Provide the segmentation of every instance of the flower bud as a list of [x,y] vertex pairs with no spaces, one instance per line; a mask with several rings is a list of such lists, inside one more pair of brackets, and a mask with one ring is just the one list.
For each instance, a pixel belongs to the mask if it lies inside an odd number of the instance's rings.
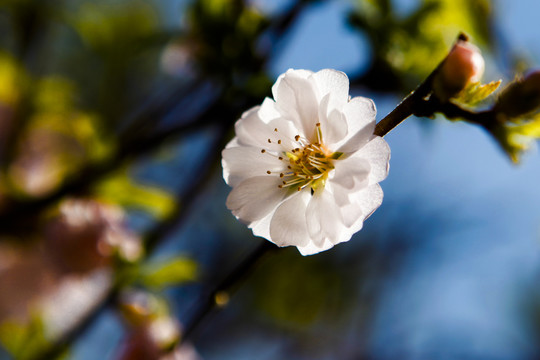
[[435,94],[441,101],[445,101],[455,96],[466,87],[470,84],[480,81],[484,71],[485,63],[479,49],[475,46],[464,39],[459,39],[442,63],[434,80],[433,86]]
[[495,106],[495,110],[498,114],[502,114],[509,118],[513,118],[530,113],[540,108],[540,70],[531,72],[523,78],[517,79],[508,86],[500,95]]

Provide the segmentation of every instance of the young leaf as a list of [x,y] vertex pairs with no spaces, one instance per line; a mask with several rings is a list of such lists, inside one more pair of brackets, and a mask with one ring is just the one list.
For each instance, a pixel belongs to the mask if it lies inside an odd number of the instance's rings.
[[141,267],[140,281],[146,286],[153,289],[160,290],[166,287],[176,285],[195,280],[197,276],[197,263],[193,260],[183,256],[170,259],[166,261],[148,265]]
[[468,86],[462,91],[458,95],[458,96],[452,99],[455,102],[468,106],[472,106],[476,105],[484,100],[494,92],[498,89],[502,81],[498,80],[499,81],[493,81],[487,84],[482,84],[479,82],[473,83]]
[[33,315],[28,323],[20,323],[8,320],[0,324],[0,342],[5,349],[17,359],[23,360],[33,358],[49,346],[49,342],[46,337],[44,325],[42,320],[38,315]]
[[137,208],[146,211],[158,219],[163,219],[171,212],[175,205],[174,199],[166,192],[157,188],[140,185],[133,182],[129,175],[124,172],[120,172],[101,183],[97,188],[98,195],[112,202],[128,207]]

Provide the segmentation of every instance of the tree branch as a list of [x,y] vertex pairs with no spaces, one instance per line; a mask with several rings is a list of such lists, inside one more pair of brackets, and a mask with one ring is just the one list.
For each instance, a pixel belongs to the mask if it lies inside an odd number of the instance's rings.
[[374,133],[375,135],[383,137],[407,118],[421,110],[426,101],[423,99],[432,92],[432,85],[433,79],[436,75],[440,66],[440,64],[418,87],[418,88],[409,95],[392,111],[379,122],[376,125]]
[[137,139],[132,139],[128,142],[121,144],[119,150],[111,157],[97,164],[89,164],[80,169],[77,174],[67,180],[64,184],[54,191],[43,197],[24,200],[13,198],[6,198],[0,211],[0,232],[6,232],[17,231],[34,222],[42,210],[69,194],[75,195],[87,192],[91,186],[116,169],[122,164],[137,157],[143,156],[154,150],[170,138],[188,134],[193,131],[204,127],[220,118],[218,115],[223,114],[224,105],[218,100],[204,112],[191,121],[163,130],[158,131],[148,136]]
[[217,299],[220,293],[230,292],[232,287],[238,284],[240,280],[244,279],[257,263],[267,254],[271,251],[277,249],[277,246],[268,241],[263,240],[254,250],[232,269],[230,273],[210,291],[201,295],[196,304],[197,308],[195,309],[191,318],[187,321],[181,338],[181,342],[186,341],[193,333],[199,324],[204,320],[205,316],[213,310],[218,304]]
[[[200,175],[192,181],[189,187],[177,195],[177,208],[165,219],[148,231],[144,237],[146,248],[146,255],[150,256],[159,243],[166,238],[169,233],[181,223],[194,201],[207,184],[213,172],[215,160],[219,156],[222,146],[227,134],[227,127],[222,127],[209,151],[207,155],[208,159],[203,159],[202,163],[206,164]],[[118,295],[125,284],[117,283],[111,289],[103,301],[90,310],[82,320],[65,334],[48,349],[31,360],[48,360],[53,359],[59,356],[82,334],[89,328],[90,328],[99,315],[111,305],[115,303]]]

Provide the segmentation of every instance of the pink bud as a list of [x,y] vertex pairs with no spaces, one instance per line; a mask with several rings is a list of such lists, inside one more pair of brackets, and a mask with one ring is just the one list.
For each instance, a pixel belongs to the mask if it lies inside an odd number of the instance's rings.
[[460,39],[453,47],[443,62],[434,81],[434,90],[436,94],[441,100],[445,101],[456,95],[468,85],[472,83],[480,81],[484,71],[485,63],[480,51],[477,47],[465,40]]

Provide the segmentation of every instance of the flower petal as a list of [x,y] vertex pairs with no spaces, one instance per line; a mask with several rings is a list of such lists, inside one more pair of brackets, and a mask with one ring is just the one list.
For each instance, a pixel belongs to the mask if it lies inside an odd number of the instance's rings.
[[260,119],[257,114],[260,107],[256,106],[244,112],[239,120],[235,124],[235,130],[237,142],[241,145],[260,146],[260,145],[252,135],[251,135],[257,127],[264,127],[265,125]]
[[269,98],[265,98],[262,104],[259,109],[258,114],[261,119],[262,120],[266,123],[268,123],[272,120],[278,118],[282,116],[280,112],[277,110],[275,101]]
[[343,108],[343,113],[347,121],[348,131],[347,135],[339,145],[340,145],[339,151],[349,153],[356,151],[368,142],[372,138],[375,127],[375,122],[376,110],[375,105],[371,99],[360,97],[355,97],[348,102]]
[[268,176],[251,177],[243,181],[235,187],[233,189],[227,198],[226,205],[236,217],[245,223],[250,223],[262,218],[274,210],[283,199],[286,193],[282,189],[278,188],[280,181],[280,177]]
[[256,236],[262,237],[271,241],[270,230],[270,225],[272,218],[274,215],[274,211],[272,211],[261,219],[253,221],[249,226],[252,230],[253,234]]
[[305,246],[309,241],[309,236],[305,219],[306,208],[310,195],[305,190],[294,194],[284,201],[276,210],[270,224],[270,240],[279,246]]
[[350,229],[352,233],[359,231],[362,227],[365,220],[381,205],[383,198],[383,192],[379,184],[373,184],[355,193],[350,194],[351,204],[354,204],[359,207],[361,214],[357,219],[347,219],[353,214],[352,209],[347,206],[341,208],[345,223],[352,222]]
[[335,245],[330,242],[330,241],[326,240],[324,244],[322,246],[318,246],[311,242],[304,246],[299,246],[297,247],[300,253],[304,256],[316,254],[323,251],[327,250],[333,247]]
[[[260,148],[248,147],[233,147],[222,150],[222,158],[223,176],[227,184],[233,187],[250,177],[263,176],[267,177],[271,176],[275,176],[284,170],[285,166],[283,162],[271,155],[261,153]],[[271,175],[267,175],[267,171],[271,171]]]
[[347,134],[347,123],[345,118],[341,112],[337,110],[330,111],[329,106],[330,98],[330,94],[326,94],[321,100],[319,107],[319,119],[323,136],[323,141],[325,145],[331,149],[335,148],[335,144],[340,142]]
[[279,143],[280,147],[280,151],[289,151],[294,148],[298,147],[298,143],[295,139],[295,136],[299,134],[299,129],[295,128],[291,121],[283,118],[278,118],[269,122],[269,128],[272,132],[270,136],[274,145]]
[[350,202],[339,208],[342,214],[343,220],[344,225],[349,228],[359,221],[361,219],[361,223],[357,224],[361,228],[364,219],[362,209],[360,205],[355,202]]
[[335,199],[336,203],[340,207],[350,203],[350,200],[348,195],[351,191],[331,181],[327,181],[325,188],[326,189],[332,193]]
[[259,115],[260,107],[257,106],[244,113],[241,119],[236,122],[235,129],[239,145],[250,146],[259,148],[259,151],[263,149],[281,153],[283,146],[278,143],[280,136],[275,130],[277,122],[283,130],[291,125],[283,125],[284,119],[278,118],[267,123],[262,120]]
[[330,106],[328,110],[339,109],[346,104],[349,98],[349,79],[345,73],[332,69],[323,69],[312,75],[313,79],[314,79],[318,89],[320,99],[329,94],[331,95]]
[[332,243],[332,239],[338,239],[342,227],[344,226],[339,208],[336,203],[331,193],[327,189],[315,192],[308,203],[306,211],[306,220],[308,232],[312,240],[317,247],[323,247],[325,239],[329,239]]
[[382,181],[387,177],[389,170],[390,148],[387,142],[381,137],[375,137],[355,153],[350,156],[353,158],[360,158],[365,159],[370,162],[371,170],[369,174],[369,180],[370,184],[376,183]]
[[367,159],[360,157],[351,157],[341,160],[335,160],[334,164],[335,166],[335,171],[333,176],[330,180],[331,182],[340,186],[350,191],[358,191],[360,188],[368,185],[368,178],[370,174],[371,166]]
[[289,70],[278,79],[272,90],[277,106],[278,111],[291,120],[303,133],[306,138],[312,142],[315,138],[315,124],[319,122],[318,115],[318,101],[314,84],[306,75],[309,76],[311,72],[295,70]]

